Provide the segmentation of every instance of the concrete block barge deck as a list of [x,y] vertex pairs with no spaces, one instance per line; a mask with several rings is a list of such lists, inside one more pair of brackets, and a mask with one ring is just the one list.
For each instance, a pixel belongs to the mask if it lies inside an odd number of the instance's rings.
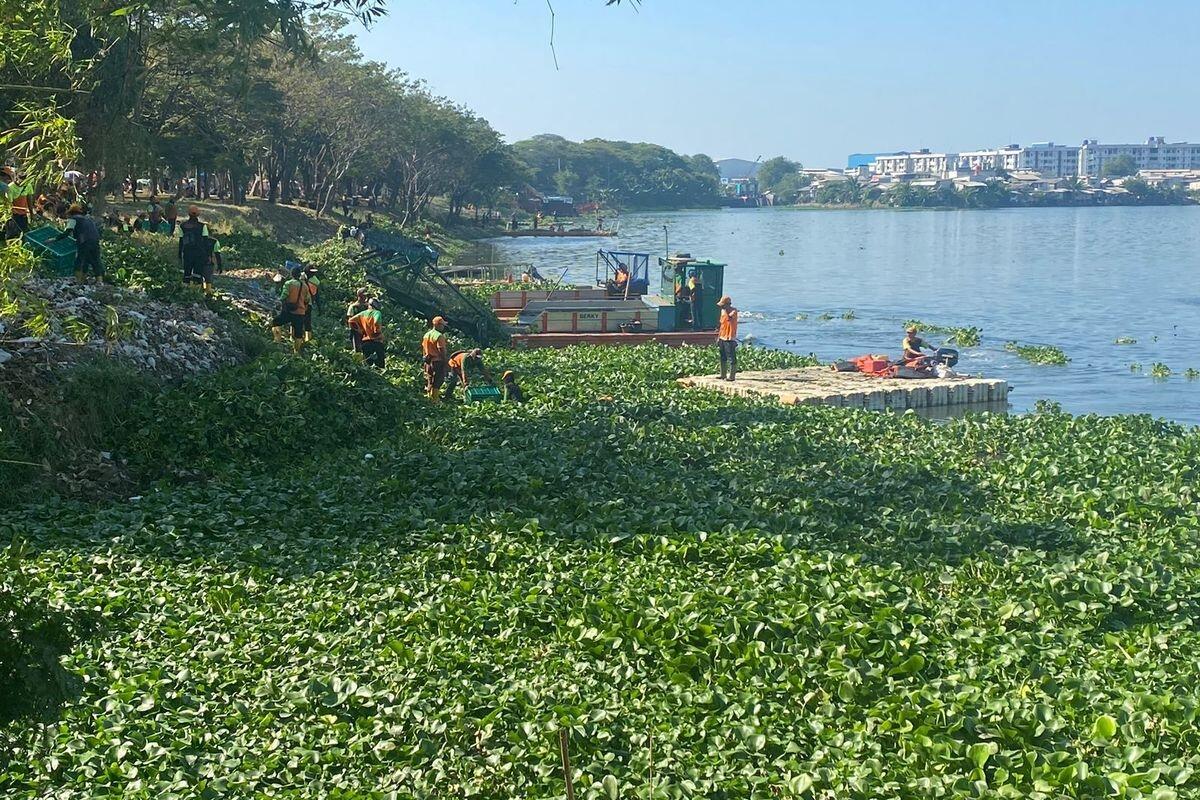
[[783,404],[819,405],[874,410],[906,410],[951,411],[958,409],[998,410],[1007,407],[1009,387],[1005,380],[986,378],[931,378],[913,379],[879,378],[857,373],[835,372],[826,366],[738,373],[736,382],[723,381],[717,376],[697,376],[678,379],[679,384],[686,387],[709,389],[736,396],[774,396]]

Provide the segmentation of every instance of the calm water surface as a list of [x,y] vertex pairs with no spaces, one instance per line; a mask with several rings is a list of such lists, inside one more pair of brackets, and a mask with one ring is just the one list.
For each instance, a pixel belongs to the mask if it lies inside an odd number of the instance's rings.
[[[597,247],[664,253],[664,224],[672,250],[728,263],[724,288],[743,312],[742,337],[752,335],[763,345],[818,355],[827,360],[873,351],[898,355],[903,319],[983,328],[982,346],[963,350],[962,370],[1006,377],[1014,387],[1013,410],[1027,410],[1039,399],[1054,400],[1073,413],[1143,413],[1200,425],[1200,381],[1184,378],[1186,368],[1200,369],[1197,334],[1200,329],[1200,207],[1136,208],[1021,209],[984,211],[819,211],[788,209],[686,211],[622,216],[618,239],[504,239],[486,243],[480,257],[533,262],[546,276],[567,269],[567,281],[591,284]],[[1030,365],[1003,349],[1009,340],[1060,346],[1073,361],[1064,367]],[[1148,376],[1151,363],[1164,362],[1175,374],[1163,381]],[[1117,337],[1134,337],[1136,345],[1115,346]],[[853,321],[840,317],[853,309]]]

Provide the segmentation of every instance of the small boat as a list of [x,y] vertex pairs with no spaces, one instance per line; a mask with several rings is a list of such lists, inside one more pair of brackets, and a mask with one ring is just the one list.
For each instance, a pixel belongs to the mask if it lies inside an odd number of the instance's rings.
[[551,228],[540,228],[538,229],[528,229],[506,230],[502,234],[509,237],[609,237],[618,235],[616,230],[608,230],[586,229],[581,228],[558,230]]

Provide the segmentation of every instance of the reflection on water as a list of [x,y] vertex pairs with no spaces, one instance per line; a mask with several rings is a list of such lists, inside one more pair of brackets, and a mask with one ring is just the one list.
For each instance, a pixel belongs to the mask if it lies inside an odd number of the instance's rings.
[[[928,212],[769,209],[694,211],[623,215],[620,239],[506,239],[482,244],[478,259],[531,261],[546,275],[566,267],[569,281],[591,283],[598,246],[662,254],[666,224],[672,250],[729,263],[725,289],[744,312],[742,333],[768,345],[833,359],[861,353],[898,351],[904,319],[983,328],[982,346],[963,349],[962,370],[1004,377],[1017,388],[1012,409],[1026,411],[1040,398],[1055,400],[1074,413],[1146,413],[1200,425],[1200,382],[1183,378],[1186,369],[1200,367],[1195,333],[1200,329],[1200,296],[1195,279],[1200,242],[1200,207],[1082,208]],[[1008,340],[1061,346],[1072,360],[1067,367],[1033,366],[1003,349]],[[1147,375],[1153,362],[1164,362],[1176,375],[1162,382]],[[1136,339],[1136,345],[1113,345],[1119,337]]]

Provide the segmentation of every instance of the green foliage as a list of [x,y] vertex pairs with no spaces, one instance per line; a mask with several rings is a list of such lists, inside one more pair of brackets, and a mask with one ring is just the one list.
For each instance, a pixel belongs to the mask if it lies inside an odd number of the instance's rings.
[[31,335],[40,336],[49,330],[51,323],[50,312],[44,300],[26,290],[24,283],[38,272],[40,265],[38,258],[17,239],[0,244],[0,319],[8,321],[20,320],[22,328]]
[[772,192],[792,188],[792,184],[783,187],[784,181],[790,177],[795,176],[802,167],[800,163],[792,161],[782,156],[777,156],[762,162],[759,166],[755,176],[761,190],[765,192]]
[[1101,169],[1101,176],[1105,178],[1113,178],[1129,176],[1133,175],[1137,173],[1137,168],[1136,163],[1132,156],[1126,154],[1122,154],[1106,160]]
[[1155,378],[1167,378],[1173,373],[1169,366],[1161,362],[1154,362],[1151,366],[1150,375]]
[[842,320],[851,321],[856,319],[856,315],[853,309],[851,309],[844,312],[841,316]]
[[221,253],[226,269],[242,269],[253,268],[282,270],[286,261],[295,259],[294,251],[274,238],[245,231],[232,231],[220,235]]
[[623,208],[650,208],[712,206],[719,202],[719,179],[711,159],[698,157],[687,158],[659,145],[590,139],[581,143],[572,142],[560,136],[546,134],[513,143],[514,154],[528,167],[532,186],[544,192],[568,193],[577,198],[603,202]]
[[135,234],[106,236],[101,241],[102,258],[108,278],[116,285],[145,292],[162,299],[173,299],[186,292],[181,282],[181,270],[177,258],[176,242],[172,238],[142,233]]
[[847,179],[845,180],[828,182],[816,189],[812,199],[817,203],[827,205],[855,205],[863,202],[865,195],[865,190],[856,180]]
[[1195,380],[1200,378],[1200,370],[1193,368],[1188,368],[1184,373],[1186,380]]
[[[57,602],[100,608],[106,635],[62,660],[67,673],[88,677],[54,726],[10,725],[12,758],[3,773],[9,795],[238,796],[563,797],[557,732],[567,729],[578,797],[648,796],[651,735],[658,797],[838,797],[1187,797],[1196,790],[1196,599],[1200,590],[1196,474],[1200,434],[1144,417],[979,416],[932,425],[914,417],[776,404],[677,388],[674,377],[714,370],[715,349],[649,347],[489,353],[492,366],[514,368],[532,398],[526,406],[428,406],[411,386],[417,366],[401,363],[393,387],[376,380],[318,387],[339,403],[383,404],[381,423],[340,426],[341,451],[271,450],[266,460],[287,472],[232,468],[205,485],[163,487],[134,501],[89,506],[53,503],[0,518],[0,536],[19,526],[31,539],[27,573]],[[316,412],[303,425],[255,408],[280,388],[247,380],[200,421],[226,451],[220,432],[260,427],[303,448],[301,432],[323,437]],[[804,363],[795,357],[746,348],[746,369]],[[307,382],[337,363],[291,359],[291,381]]]
[[1050,345],[1022,345],[1015,341],[1005,343],[1005,350],[1014,353],[1030,363],[1046,365],[1066,365],[1070,360],[1061,348]]
[[345,295],[352,295],[357,289],[367,286],[366,272],[362,261],[358,260],[363,251],[361,246],[353,240],[331,239],[303,251],[299,257],[304,264],[317,267],[322,285],[327,284],[335,288]]
[[276,353],[217,374],[196,377],[151,396],[133,409],[138,421],[113,431],[105,444],[126,458],[135,475],[149,479],[159,475],[181,477],[206,476],[233,468],[286,469],[300,459],[353,443],[362,433],[377,430],[400,414],[402,397],[385,390],[374,371],[356,364],[335,347],[305,360]]
[[1137,343],[1137,340],[1131,337],[1120,337],[1114,340],[1114,345],[1133,345]]
[[982,329],[977,327],[966,327],[946,326],[929,323],[913,319],[909,319],[904,324],[905,328],[914,326],[926,332],[947,334],[947,342],[963,347],[977,347],[981,344]]
[[4,726],[25,718],[37,720],[49,716],[66,699],[71,683],[57,661],[74,643],[76,636],[76,619],[48,605],[46,587],[26,573],[23,562],[29,556],[23,541],[14,537],[8,545],[0,550],[0,780],[3,776],[6,747],[9,743]]

